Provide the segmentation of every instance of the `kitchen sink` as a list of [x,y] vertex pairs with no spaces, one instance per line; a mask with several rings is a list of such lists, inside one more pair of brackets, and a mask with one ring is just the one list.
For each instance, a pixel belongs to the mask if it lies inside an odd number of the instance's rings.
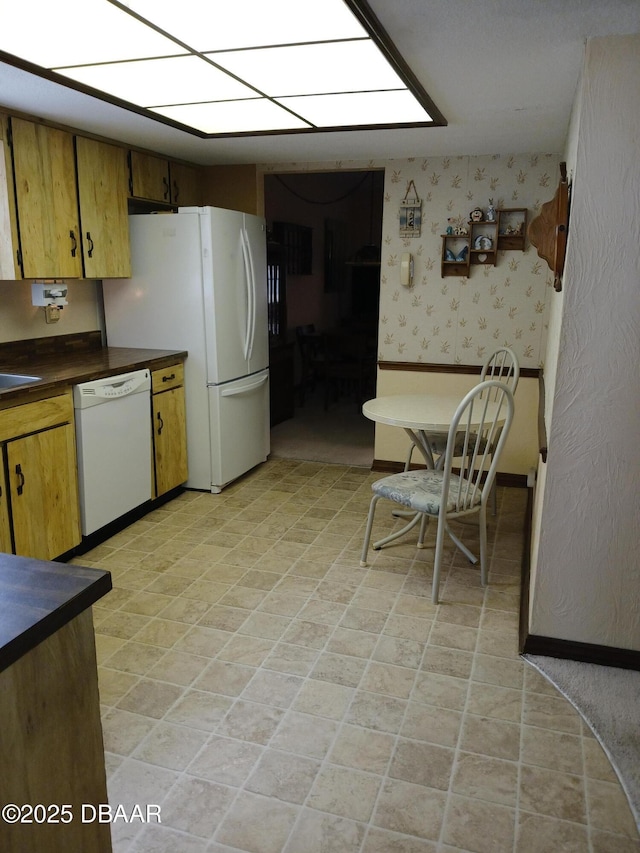
[[0,373],[0,390],[4,390],[18,386],[40,381],[41,377],[37,376],[11,373]]

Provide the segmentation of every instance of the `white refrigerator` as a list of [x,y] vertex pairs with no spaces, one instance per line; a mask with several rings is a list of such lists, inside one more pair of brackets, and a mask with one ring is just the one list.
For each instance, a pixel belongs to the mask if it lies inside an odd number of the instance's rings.
[[129,216],[132,260],[132,278],[102,281],[107,342],[109,346],[186,350],[185,383],[189,479],[186,487],[217,493],[235,479],[267,459],[270,449],[268,322],[267,318],[266,227],[263,218],[236,211],[210,207],[185,207],[173,212]]

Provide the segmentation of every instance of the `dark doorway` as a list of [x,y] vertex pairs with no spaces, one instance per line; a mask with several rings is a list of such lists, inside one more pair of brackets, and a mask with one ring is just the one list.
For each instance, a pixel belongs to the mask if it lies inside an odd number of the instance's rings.
[[[267,174],[264,179],[265,213],[271,241],[284,253],[286,317],[278,343],[274,342],[273,363],[281,365],[272,375],[273,390],[279,400],[283,398],[282,382],[293,382],[293,401],[272,422],[273,426],[292,417],[304,428],[303,421],[314,418],[313,411],[322,419],[325,434],[330,433],[329,419],[338,420],[366,434],[365,443],[373,449],[373,426],[359,412],[359,399],[342,400],[332,392],[329,407],[320,371],[316,372],[316,383],[307,388],[299,339],[301,329],[320,337],[338,330],[344,335],[350,330],[366,332],[373,343],[371,359],[374,365],[377,349],[384,172],[380,170]],[[292,381],[282,366],[289,358],[292,362]],[[296,432],[296,423],[286,425],[287,433]],[[313,449],[307,452],[313,459]]]

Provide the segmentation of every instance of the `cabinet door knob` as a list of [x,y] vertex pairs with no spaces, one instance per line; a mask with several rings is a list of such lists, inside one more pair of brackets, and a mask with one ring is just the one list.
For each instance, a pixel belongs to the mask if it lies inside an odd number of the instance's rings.
[[169,193],[170,189],[168,179],[163,177],[164,194],[164,198],[166,201],[169,197]]
[[77,246],[77,239],[73,230],[70,230],[69,235],[70,233],[71,245],[71,256],[76,258]]
[[87,254],[90,258],[93,256],[94,244],[89,231],[87,231],[86,236],[88,243],[88,250]]
[[162,378],[162,382],[164,382],[171,381],[175,379],[175,373],[173,373],[169,375],[164,375]]
[[162,432],[164,427],[164,423],[160,412],[157,413],[158,426],[157,435],[161,435]]

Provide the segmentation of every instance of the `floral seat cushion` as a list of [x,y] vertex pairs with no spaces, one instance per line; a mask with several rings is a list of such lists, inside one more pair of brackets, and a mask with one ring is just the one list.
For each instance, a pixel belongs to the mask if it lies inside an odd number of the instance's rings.
[[[440,471],[428,470],[418,470],[391,475],[375,482],[371,487],[375,494],[417,511],[435,515],[439,514],[444,473]],[[461,479],[458,475],[451,474],[447,499],[447,512],[455,512]],[[479,505],[482,497],[481,489],[477,489],[473,502],[474,506]]]

